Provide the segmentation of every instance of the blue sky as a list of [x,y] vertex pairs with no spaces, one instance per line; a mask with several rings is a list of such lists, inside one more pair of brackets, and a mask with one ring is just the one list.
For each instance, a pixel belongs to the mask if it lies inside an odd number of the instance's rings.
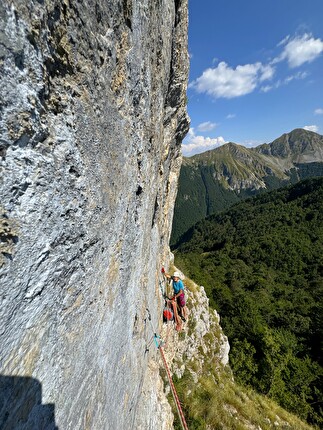
[[190,73],[188,93],[188,112],[191,119],[191,129],[183,143],[183,154],[189,156],[215,147],[229,141],[248,146],[256,146],[263,143],[269,143],[283,134],[297,128],[306,128],[323,135],[323,0],[189,0],[189,37]]

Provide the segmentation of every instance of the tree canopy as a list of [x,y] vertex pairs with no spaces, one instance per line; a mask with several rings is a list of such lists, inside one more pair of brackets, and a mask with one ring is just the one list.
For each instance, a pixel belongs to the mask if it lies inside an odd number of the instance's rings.
[[223,327],[231,343],[230,363],[238,382],[252,387],[276,400],[285,408],[314,424],[323,426],[322,403],[322,380],[323,374],[322,349],[323,235],[323,178],[304,180],[295,185],[260,195],[237,204],[227,211],[207,218],[197,224],[186,233],[175,253],[176,265],[180,267],[193,279],[205,287],[210,299],[210,305],[219,311]]

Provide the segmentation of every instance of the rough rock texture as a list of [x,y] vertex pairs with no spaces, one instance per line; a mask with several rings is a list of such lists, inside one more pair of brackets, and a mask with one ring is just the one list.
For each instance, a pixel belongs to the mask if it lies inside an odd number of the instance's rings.
[[[165,343],[164,349],[166,358],[174,374],[181,378],[186,368],[191,373],[195,381],[203,374],[204,360],[212,361],[214,371],[220,371],[229,364],[229,355],[230,347],[227,336],[225,336],[220,325],[220,317],[216,310],[209,308],[209,300],[206,294],[203,286],[198,286],[190,280],[190,288],[186,288],[186,292],[187,306],[189,310],[189,316],[187,321],[183,324],[181,333],[176,331],[174,323],[171,322],[163,325],[162,332],[162,338]],[[184,279],[183,273],[181,278]]]
[[[145,318],[147,305],[151,310],[153,323],[157,324],[160,303],[156,272],[166,257],[181,158],[180,143],[189,128],[185,105],[188,68],[187,41],[187,0],[120,0],[110,1],[6,0],[0,4],[0,89],[1,93],[0,122],[1,190],[0,213],[1,296],[0,319],[0,369],[8,396],[16,385],[7,383],[11,376],[21,377],[21,396],[13,415],[0,397],[0,428],[18,428],[101,429],[166,428],[154,413],[162,410],[170,413],[169,407],[160,405],[157,392],[149,384],[149,380],[157,380],[157,368],[152,367],[155,356],[145,348],[152,334]],[[52,406],[45,413],[39,414],[41,402]],[[141,393],[150,392],[149,402]]]

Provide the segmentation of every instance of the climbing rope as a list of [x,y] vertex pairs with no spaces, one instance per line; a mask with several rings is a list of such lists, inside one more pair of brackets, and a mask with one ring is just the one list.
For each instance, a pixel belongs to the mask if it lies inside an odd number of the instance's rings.
[[161,354],[167,374],[172,393],[175,403],[182,427],[185,430],[189,430],[184,416],[178,396],[171,376],[170,371],[168,367],[162,346],[159,346],[159,350]]
[[150,312],[148,308],[146,308],[148,315],[148,319],[151,325],[152,330],[154,334],[154,341],[157,348],[160,351],[165,369],[167,374],[168,379],[171,389],[173,397],[183,430],[189,430],[184,416],[178,396],[172,378],[170,371],[165,358],[163,347],[164,344],[162,340],[159,335],[157,335],[152,323],[151,316]]

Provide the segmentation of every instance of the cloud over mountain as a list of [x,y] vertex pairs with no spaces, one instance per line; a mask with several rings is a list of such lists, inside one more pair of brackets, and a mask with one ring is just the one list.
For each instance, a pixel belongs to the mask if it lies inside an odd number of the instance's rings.
[[217,137],[213,138],[195,134],[194,128],[190,128],[187,136],[182,146],[183,155],[188,156],[208,150],[213,149],[224,144],[226,142],[222,136]]
[[303,129],[308,131],[317,132],[318,132],[318,126],[314,125],[307,125],[309,126],[304,126]]

